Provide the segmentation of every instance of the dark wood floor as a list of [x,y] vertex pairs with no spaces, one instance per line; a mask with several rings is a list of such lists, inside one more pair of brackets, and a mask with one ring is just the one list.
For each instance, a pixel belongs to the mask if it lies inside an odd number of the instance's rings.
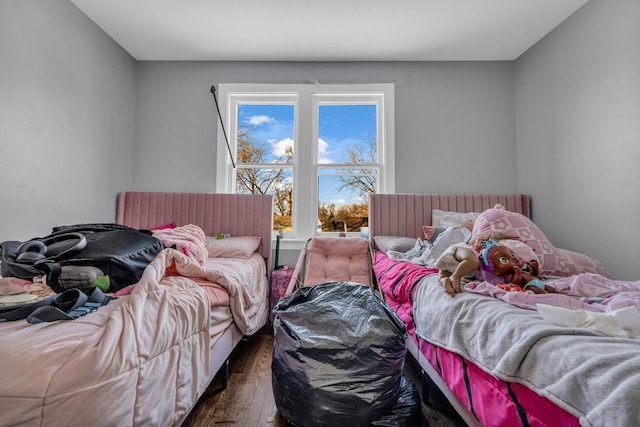
[[[278,412],[273,395],[271,379],[271,365],[274,343],[273,334],[263,331],[243,340],[234,351],[229,361],[229,375],[227,388],[219,392],[215,392],[221,383],[221,378],[217,376],[183,424],[186,427],[231,426],[256,427],[261,426],[284,427],[293,427]],[[464,422],[454,417],[448,416],[444,407],[442,411],[422,403],[423,421],[421,426],[446,427],[456,427],[465,426]],[[408,360],[405,364],[405,374],[414,381],[420,393],[422,393],[419,370],[416,364],[407,356]]]

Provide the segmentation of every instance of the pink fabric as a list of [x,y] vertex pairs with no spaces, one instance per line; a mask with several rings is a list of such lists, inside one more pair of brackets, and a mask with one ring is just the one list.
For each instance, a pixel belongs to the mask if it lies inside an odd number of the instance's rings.
[[204,279],[194,278],[192,280],[197,284],[204,290],[207,295],[211,307],[228,306],[230,303],[229,293],[227,291],[224,287],[216,283],[212,283]]
[[[155,260],[148,266],[143,275],[150,269],[162,270],[163,275],[168,266],[173,266],[180,276],[169,276],[166,280],[170,280],[174,277],[180,278],[184,277],[205,279],[209,282],[217,283],[226,289],[230,297],[230,307],[236,325],[244,335],[251,335],[259,330],[265,323],[267,315],[267,300],[268,288],[262,280],[247,281],[246,271],[230,266],[223,268],[220,264],[214,268],[202,266],[193,259],[176,250],[166,249],[159,253]],[[266,282],[266,270],[260,277],[264,276]]]
[[[240,262],[233,260],[226,262],[218,261],[215,266],[208,265],[210,258],[206,242],[207,237],[201,227],[192,224],[171,228],[156,229],[152,233],[171,251],[176,251],[185,256],[186,260],[172,255],[166,271],[167,275],[180,275],[188,277],[201,286],[207,295],[211,307],[220,306],[226,306],[232,304],[229,291],[243,298],[233,301],[236,318],[245,326],[247,332],[256,330],[255,320],[250,322],[245,313],[253,313],[252,316],[257,318],[254,306],[259,306],[252,296],[247,294],[245,289],[260,285],[262,276],[266,277],[266,268],[261,271],[256,271],[256,262],[247,260]],[[124,295],[131,291],[128,287],[117,294]],[[261,295],[265,291],[256,291],[255,295]],[[196,268],[193,264],[197,264],[201,268]]]
[[[236,236],[261,236],[262,281],[253,281],[245,285],[243,273],[235,270],[231,276],[206,268],[182,251],[167,249],[161,252],[145,270],[139,283],[130,289],[130,295],[119,297],[95,312],[75,320],[30,325],[23,321],[0,323],[0,358],[5,375],[0,383],[0,425],[122,425],[157,426],[178,425],[208,385],[211,365],[216,360],[211,352],[211,304],[202,288],[186,277],[165,275],[169,267],[186,276],[199,278],[218,283],[228,290],[234,321],[244,334],[262,326],[266,318],[267,290],[265,268],[270,265],[272,222],[272,197],[268,196],[192,193],[127,192],[119,194],[117,222],[136,228],[147,229],[174,222],[179,226],[198,224],[207,234],[230,233]],[[229,345],[219,340],[216,349]]]
[[313,285],[329,281],[349,281],[369,286],[371,282],[370,269],[370,254],[368,240],[361,238],[329,237],[313,237],[309,245],[307,266],[304,281],[304,285]]
[[151,231],[168,229],[172,229],[176,227],[176,225],[174,222],[170,222],[172,223],[165,224],[152,228]]
[[206,244],[204,231],[200,227],[191,224],[180,226],[181,227],[157,229],[152,232],[155,237],[162,241],[165,247],[174,247],[188,257],[192,258],[201,265],[204,265],[208,257],[208,252]]
[[273,204],[271,195],[228,194],[218,193],[139,192],[121,192],[118,197],[117,222],[134,228],[151,229],[163,224],[174,223],[178,226],[195,224],[202,228],[206,235],[229,234],[233,236],[254,236],[261,237],[259,252],[265,260],[267,267],[271,267],[273,222]]
[[[535,310],[538,303],[556,306],[573,310],[584,310],[596,312],[607,312],[630,306],[640,308],[640,281],[623,281],[613,280],[598,274],[586,273],[563,278],[545,281],[545,283],[554,287],[559,293],[537,294],[532,294],[520,292],[508,292],[488,282],[471,282],[465,286],[465,291],[494,297],[516,306],[528,309]],[[591,302],[593,297],[603,298],[598,302]]]
[[399,194],[371,194],[369,200],[369,231],[371,238],[378,235],[393,236],[401,236],[415,238],[422,235],[422,225],[432,225],[432,209],[462,212],[481,212],[498,204],[513,212],[519,212],[526,216],[530,216],[530,201],[528,195],[515,194]]
[[[206,294],[211,307],[224,306],[228,306],[230,301],[228,293],[225,288],[215,283],[211,283],[205,279],[197,278],[190,278],[191,280],[202,288]],[[135,288],[136,284],[134,284],[121,289],[114,294],[114,296],[122,296],[129,295]]]
[[412,308],[415,290],[420,279],[427,275],[439,273],[437,269],[426,267],[421,265],[403,261],[390,259],[385,253],[377,251],[374,254],[374,262],[373,267],[380,286],[385,296],[386,302],[405,324],[410,335],[415,336],[415,325],[412,315]]
[[166,426],[176,424],[205,389],[209,381],[210,332],[210,308],[203,291],[190,280],[178,276],[161,280],[164,274],[162,257],[154,260],[130,295],[113,300],[96,311],[78,319],[30,325],[25,320],[0,323],[0,358],[5,375],[0,383],[0,425],[59,426],[85,425],[89,426],[112,425]]
[[30,280],[26,280],[14,277],[0,277],[0,296],[22,293],[46,290],[51,290],[48,286],[41,283],[35,283]]
[[[387,303],[398,315],[405,324],[411,339],[416,340],[412,309],[415,291],[420,280],[427,275],[437,274],[438,270],[403,261],[392,260],[383,252],[374,252],[374,269]],[[465,361],[467,377],[471,384],[473,409],[483,425],[504,427],[521,424],[517,408],[510,395],[506,383],[491,376],[469,361]],[[552,425],[561,425],[570,427],[579,426],[578,419],[553,403],[521,385],[512,383],[511,387],[525,411],[529,424],[533,427],[540,427]],[[471,405],[468,397],[462,358],[456,354],[435,346],[423,340],[418,340],[419,348],[459,400],[470,410]]]
[[538,227],[527,217],[519,213],[496,207],[485,211],[475,220],[473,231],[473,235],[480,235],[492,232],[503,232],[519,237],[534,251],[539,261],[541,275],[567,276],[587,272],[608,275],[607,271],[600,262],[585,255],[555,247]]
[[[466,370],[463,366],[463,360],[459,355],[436,346],[423,340],[419,340],[419,347],[420,351],[439,374],[459,400],[470,410],[472,406],[470,403],[465,380],[465,370],[469,384],[474,412],[484,427],[508,427],[516,425],[522,425],[519,414],[506,382],[497,379],[482,370],[472,362],[465,360]],[[517,383],[508,384],[525,413],[529,425],[533,427],[561,426],[570,427],[576,427],[580,425],[578,418],[522,385]]]

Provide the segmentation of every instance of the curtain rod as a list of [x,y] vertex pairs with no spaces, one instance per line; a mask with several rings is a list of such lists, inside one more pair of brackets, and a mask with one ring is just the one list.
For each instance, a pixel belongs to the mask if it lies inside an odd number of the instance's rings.
[[218,115],[223,132],[228,151],[233,168],[235,169],[235,163],[233,157],[228,139],[224,125],[221,115],[217,98],[215,92],[215,88],[212,84],[210,90],[213,96],[218,114]]

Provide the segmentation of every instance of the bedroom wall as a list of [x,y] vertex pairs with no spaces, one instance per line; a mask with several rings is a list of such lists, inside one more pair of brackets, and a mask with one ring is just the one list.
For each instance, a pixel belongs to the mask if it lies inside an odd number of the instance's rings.
[[21,240],[50,233],[52,226],[82,222],[115,221],[115,194],[132,186],[132,173],[135,95],[135,60],[67,0],[1,0],[0,5],[0,165],[0,240]]
[[640,236],[635,219],[640,211],[640,200],[635,187],[639,177],[640,99],[640,4],[635,0],[592,0],[515,62],[299,63],[137,62],[67,0],[3,0],[0,4],[0,188],[0,240],[29,238],[47,232],[52,226],[76,222],[113,221],[116,194],[124,189],[194,191],[211,191],[215,186],[215,152],[216,114],[209,86],[224,82],[394,82],[396,86],[396,192],[524,192],[532,195],[534,219],[557,245],[585,252],[602,260],[616,278],[638,279],[631,257],[610,250],[612,246],[627,254]]
[[[513,62],[300,63],[228,62],[139,62],[137,70],[137,88],[134,160],[134,189],[144,191],[215,191],[217,112],[209,87],[222,83],[303,83],[317,80],[322,83],[395,82],[395,100],[396,192],[417,193],[450,193],[517,192]],[[299,250],[282,248],[279,262],[295,266]]]
[[134,185],[138,190],[214,191],[216,171],[215,137],[218,125],[217,114],[210,90],[211,85],[222,83],[303,83],[317,80],[321,83],[347,83],[394,82],[396,89],[395,96],[396,192],[517,192],[513,76],[513,62],[308,63],[220,62],[139,62],[137,72],[136,122],[135,126]]
[[602,261],[615,279],[639,280],[635,248],[640,240],[640,192],[638,188],[640,176],[640,3],[636,0],[595,0],[587,3],[515,62],[515,79],[518,173],[519,190],[532,196],[532,208],[535,221],[557,246],[584,252]]

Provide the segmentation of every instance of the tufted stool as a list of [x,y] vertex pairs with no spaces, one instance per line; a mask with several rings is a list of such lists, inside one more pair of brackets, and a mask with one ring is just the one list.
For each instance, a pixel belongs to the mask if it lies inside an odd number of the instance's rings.
[[296,287],[305,286],[311,286],[331,281],[340,282],[344,281],[358,283],[373,288],[374,284],[371,262],[371,252],[368,240],[360,237],[321,237],[312,237],[302,250],[286,293],[287,295],[294,291]]

